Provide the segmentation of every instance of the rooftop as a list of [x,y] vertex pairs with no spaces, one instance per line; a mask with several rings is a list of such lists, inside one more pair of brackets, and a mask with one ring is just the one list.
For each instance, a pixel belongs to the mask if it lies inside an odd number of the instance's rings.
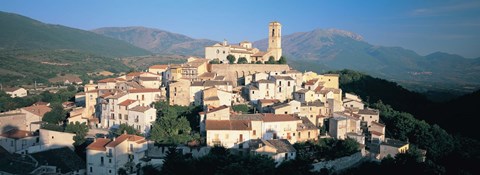
[[161,90],[160,89],[150,88],[147,88],[143,89],[131,89],[127,91],[130,93],[146,93],[157,92],[161,92]]
[[304,130],[310,130],[319,129],[306,117],[301,117],[302,123],[298,123],[297,126],[297,131]]
[[137,101],[135,100],[128,99],[118,104],[120,106],[127,106]]
[[33,136],[33,133],[32,133],[28,131],[15,129],[12,129],[8,131],[1,134],[0,135],[7,138],[15,139],[15,140],[24,138]]
[[22,109],[31,113],[38,116],[43,117],[45,113],[50,112],[52,109],[49,107],[45,105],[34,105],[36,106],[31,106],[22,108]]
[[144,112],[150,109],[153,109],[148,106],[138,106],[140,105],[136,106],[128,110],[139,112]]
[[168,65],[153,65],[148,68],[150,69],[167,69],[168,67]]
[[398,148],[402,147],[406,145],[409,145],[407,144],[409,143],[405,142],[399,140],[391,139],[388,138],[384,140],[386,141],[381,143],[383,144],[381,145],[386,145]]
[[358,113],[358,114],[371,115],[379,115],[379,112],[375,110],[369,109],[361,109],[363,110],[359,110]]
[[251,121],[247,120],[207,120],[206,123],[206,130],[251,130]]
[[275,122],[292,121],[296,121],[301,120],[297,118],[290,114],[280,114],[264,113],[263,116],[263,121],[266,122]]

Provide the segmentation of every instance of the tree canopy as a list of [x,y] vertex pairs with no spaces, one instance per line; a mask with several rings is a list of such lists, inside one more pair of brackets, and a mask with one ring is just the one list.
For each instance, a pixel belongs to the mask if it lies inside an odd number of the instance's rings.
[[127,134],[140,135],[140,132],[135,129],[134,127],[129,125],[125,123],[121,123],[123,124],[120,124],[118,129],[115,132],[116,135],[118,136],[124,134],[126,132]]
[[277,63],[280,64],[287,64],[287,60],[286,57],[282,56],[281,56]]
[[248,64],[248,60],[244,57],[240,57],[237,62],[237,64]]
[[228,60],[230,64],[234,64],[236,60],[235,56],[230,54],[227,56],[227,60]]
[[268,61],[265,62],[265,64],[276,64],[275,58],[272,56],[270,56],[268,60]]
[[74,145],[77,146],[83,144],[85,141],[85,137],[87,134],[89,130],[88,125],[87,127],[86,123],[79,123],[78,121],[74,123],[72,122],[70,122],[65,128],[65,132],[73,133],[76,134],[73,139],[75,140]]
[[45,113],[42,119],[42,120],[51,124],[58,124],[63,122],[66,118],[67,112],[64,110],[62,105],[58,103],[55,103],[51,105],[52,109],[50,112]]

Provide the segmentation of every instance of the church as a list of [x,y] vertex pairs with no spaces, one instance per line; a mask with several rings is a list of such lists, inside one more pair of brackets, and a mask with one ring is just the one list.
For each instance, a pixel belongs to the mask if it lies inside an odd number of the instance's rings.
[[279,60],[282,55],[281,40],[281,24],[275,21],[269,23],[269,28],[268,47],[267,51],[261,51],[257,48],[253,48],[251,42],[245,41],[240,42],[238,45],[229,45],[226,41],[209,46],[205,48],[205,58],[211,60],[218,59],[220,63],[228,63],[227,56],[232,54],[237,60],[242,57],[246,58],[249,63],[255,63],[259,62],[263,63],[266,61],[268,61],[271,56],[277,61]]

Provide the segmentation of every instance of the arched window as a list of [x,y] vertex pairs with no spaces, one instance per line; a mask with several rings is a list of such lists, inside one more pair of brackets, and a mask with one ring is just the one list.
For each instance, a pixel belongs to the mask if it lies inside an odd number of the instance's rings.
[[275,29],[272,29],[272,37],[275,36]]

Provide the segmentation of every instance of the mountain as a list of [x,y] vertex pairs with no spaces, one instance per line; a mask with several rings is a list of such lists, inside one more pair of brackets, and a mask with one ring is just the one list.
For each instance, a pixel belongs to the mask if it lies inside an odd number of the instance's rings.
[[78,52],[87,53],[103,56],[115,57],[120,56],[128,56],[145,55],[150,54],[150,52],[132,45],[125,42],[100,35],[91,32],[58,25],[47,24],[27,17],[11,13],[0,12],[0,23],[2,26],[0,29],[0,49],[5,50],[70,50]]
[[[398,47],[391,47],[375,46],[363,40],[362,36],[351,32],[335,29],[318,29],[307,32],[300,32],[282,36],[282,46],[284,55],[293,63],[296,69],[305,70],[319,71],[331,69],[350,69],[365,72],[372,75],[397,82],[407,87],[421,92],[433,89],[438,90],[456,89],[461,91],[472,92],[471,87],[480,87],[480,59],[470,59],[455,55],[437,52],[426,56],[419,55],[413,51]],[[265,39],[254,42],[254,46],[264,50],[267,48],[267,39]]]
[[190,55],[203,56],[205,46],[214,45],[215,41],[204,39],[194,39],[187,36],[157,29],[148,28],[142,27],[108,27],[91,30],[98,34],[125,41],[136,46],[150,51],[154,53],[167,54],[186,55]]

